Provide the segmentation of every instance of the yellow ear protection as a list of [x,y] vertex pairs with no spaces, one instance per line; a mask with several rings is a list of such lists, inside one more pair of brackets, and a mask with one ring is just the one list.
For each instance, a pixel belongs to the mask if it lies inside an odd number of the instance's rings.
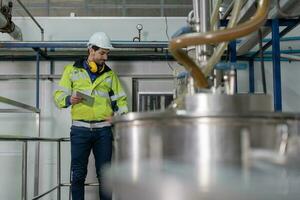
[[97,73],[98,71],[98,67],[96,63],[92,61],[88,62],[89,67],[91,72],[93,73]]
[[91,72],[94,73],[101,73],[104,69],[104,63],[102,67],[98,66],[95,62],[91,61],[89,62],[88,63],[89,67]]

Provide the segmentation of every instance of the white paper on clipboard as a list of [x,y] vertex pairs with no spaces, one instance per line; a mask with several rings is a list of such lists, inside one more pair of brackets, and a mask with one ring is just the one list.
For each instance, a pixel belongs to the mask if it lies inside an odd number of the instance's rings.
[[93,106],[94,102],[94,98],[91,96],[83,93],[79,91],[76,91],[75,94],[77,97],[81,97],[83,99],[82,103],[88,106]]

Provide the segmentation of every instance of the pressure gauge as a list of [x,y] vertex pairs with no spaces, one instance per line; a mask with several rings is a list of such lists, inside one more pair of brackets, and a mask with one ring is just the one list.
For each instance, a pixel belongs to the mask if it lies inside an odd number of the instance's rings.
[[139,29],[139,31],[143,29],[143,28],[142,24],[137,24],[136,27],[138,31]]

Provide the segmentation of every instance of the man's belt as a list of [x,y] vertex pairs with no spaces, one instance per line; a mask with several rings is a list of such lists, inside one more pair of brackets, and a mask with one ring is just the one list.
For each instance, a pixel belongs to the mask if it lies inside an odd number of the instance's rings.
[[109,126],[111,126],[111,123],[110,123],[106,121],[95,122],[95,121],[90,122],[84,121],[72,121],[72,125],[78,127],[94,128],[101,128]]

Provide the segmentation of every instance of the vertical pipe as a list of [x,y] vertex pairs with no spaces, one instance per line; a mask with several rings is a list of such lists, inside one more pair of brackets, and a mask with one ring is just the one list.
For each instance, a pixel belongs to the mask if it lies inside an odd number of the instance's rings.
[[272,22],[272,50],[273,70],[273,85],[274,105],[274,110],[277,111],[282,111],[282,103],[281,84],[281,73],[280,54],[280,45],[279,26],[279,20],[277,19],[273,19]]
[[36,52],[36,108],[39,109],[39,93],[40,87],[39,89],[40,85],[40,56],[39,52]]
[[[194,13],[195,27],[194,27],[196,32],[206,33],[206,32],[210,31],[210,15],[211,11],[210,6],[210,1],[204,0],[193,0],[193,7]],[[209,45],[199,45],[201,46],[196,46],[196,61],[202,65],[206,64],[207,60],[209,59],[210,51]]]
[[164,17],[165,16],[164,11],[164,2],[165,4],[164,0],[160,0],[160,7],[161,17]]
[[[40,148],[40,142],[37,142],[36,145],[35,163],[34,180],[34,195],[37,196],[39,192],[39,166]],[[36,53],[36,108],[39,109],[39,100],[40,82],[40,55],[38,51]],[[40,137],[41,136],[40,131],[40,113],[37,113],[36,116],[36,125],[38,137]]]
[[25,141],[23,142],[22,151],[22,200],[27,200],[27,141]]
[[249,62],[249,93],[254,94],[255,92],[254,76],[254,59],[250,59]]
[[53,75],[55,74],[55,67],[54,62],[52,59],[50,62],[50,74]]
[[[39,171],[40,151],[40,143],[38,140],[35,145],[36,152],[35,155],[34,172],[34,196],[37,196],[39,193]],[[40,128],[40,113],[36,113],[36,131],[38,135],[38,137],[41,137]]]
[[69,200],[73,199],[72,198],[72,168],[70,163],[70,169],[69,180],[71,184],[70,183],[69,192]]
[[49,18],[50,14],[50,0],[46,0],[47,11],[47,15]]
[[57,144],[57,186],[58,184],[57,193],[57,200],[60,200],[61,198],[61,141],[59,140]]
[[[234,41],[233,41],[229,43],[230,57],[230,62],[232,63],[236,63],[237,61],[237,53],[236,48],[237,44],[235,39]],[[237,87],[237,70],[235,69],[231,69],[234,70],[234,90],[236,94],[238,90]]]
[[126,0],[122,0],[122,16],[125,17],[127,13],[126,6]]

